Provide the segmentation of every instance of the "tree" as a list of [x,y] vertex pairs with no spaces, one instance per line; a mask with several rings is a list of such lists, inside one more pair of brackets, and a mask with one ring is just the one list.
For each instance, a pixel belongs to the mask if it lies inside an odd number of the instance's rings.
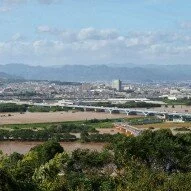
[[13,178],[5,171],[1,169],[0,170],[0,190],[3,191],[20,191],[22,190],[20,186],[17,184],[15,180],[13,180]]
[[53,140],[49,141],[48,141],[41,145],[39,145],[31,149],[31,151],[36,152],[37,152],[38,156],[38,159],[40,164],[44,164],[45,163],[51,159],[58,153],[62,153],[64,150],[62,146],[57,142]]
[[56,154],[55,157],[48,162],[43,165],[42,165],[37,169],[35,171],[33,177],[33,179],[37,184],[40,190],[47,190],[49,191],[62,190],[63,187],[65,187],[64,174],[65,167],[68,160],[68,155],[64,152],[62,153]]

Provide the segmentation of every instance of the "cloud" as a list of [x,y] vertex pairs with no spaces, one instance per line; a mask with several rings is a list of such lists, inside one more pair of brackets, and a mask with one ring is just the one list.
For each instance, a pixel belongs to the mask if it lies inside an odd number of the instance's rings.
[[11,41],[22,41],[26,39],[22,34],[18,33],[17,33],[13,35],[11,39]]
[[118,33],[117,30],[113,29],[104,29],[98,30],[94,28],[90,27],[88,28],[84,28],[78,31],[64,30],[60,30],[56,28],[52,28],[46,25],[42,25],[42,26],[37,27],[37,32],[42,33],[44,33],[52,35],[65,39],[69,39],[69,38],[74,41],[81,40],[79,41],[88,40],[100,40],[109,39],[113,39],[118,37]]
[[2,0],[2,4],[9,5],[15,5],[25,3],[30,1],[28,0]]
[[64,0],[1,0],[1,4],[4,6],[0,7],[0,9],[7,9],[13,6],[19,5],[27,3],[30,3],[35,1],[41,4],[48,5],[58,3],[60,3]]
[[180,24],[181,28],[186,29],[191,29],[191,21],[185,21],[181,23]]
[[[35,1],[35,0],[2,0],[2,4],[13,5],[25,3],[27,3]],[[59,3],[63,1],[64,0],[36,0],[38,2],[42,4],[50,4]]]
[[60,3],[64,0],[0,0],[1,5],[0,8],[0,13],[2,13],[10,11],[16,6],[18,6],[24,4],[30,3],[35,1],[40,4],[48,5]]
[[0,7],[0,12],[8,12],[12,9],[10,7]]
[[44,4],[51,4],[58,3],[62,2],[62,0],[38,0],[39,3]]
[[112,63],[126,63],[130,62],[137,63],[167,63],[188,63],[191,58],[191,35],[187,35],[180,33],[154,32],[129,32],[126,34],[120,34],[116,29],[106,29],[84,28],[76,30],[59,29],[44,25],[37,27],[38,34],[35,40],[28,40],[18,33],[14,35],[9,41],[4,41],[0,42],[0,63],[19,62],[34,64],[50,65],[57,64],[105,64]]
[[42,26],[37,27],[37,31],[43,33],[52,33],[52,28],[50,28],[50,27],[46,25],[42,25]]

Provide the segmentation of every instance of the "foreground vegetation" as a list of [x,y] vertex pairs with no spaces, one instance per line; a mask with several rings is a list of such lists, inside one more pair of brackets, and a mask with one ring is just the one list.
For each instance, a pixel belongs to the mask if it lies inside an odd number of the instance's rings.
[[173,136],[170,130],[146,131],[141,135],[137,137],[126,137],[122,135],[116,135],[107,147],[101,152],[77,149],[69,155],[63,149],[60,144],[54,141],[49,141],[33,148],[26,154],[22,155],[15,153],[9,156],[1,154],[0,161],[0,190],[9,191],[13,190],[18,191],[24,190],[31,191],[114,191],[138,191],[142,190],[149,191],[187,191],[191,190],[190,186],[191,176],[191,134],[179,135]]

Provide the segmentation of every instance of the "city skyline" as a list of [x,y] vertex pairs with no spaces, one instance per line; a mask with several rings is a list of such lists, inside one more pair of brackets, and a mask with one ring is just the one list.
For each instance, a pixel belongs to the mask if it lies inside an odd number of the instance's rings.
[[46,66],[55,65],[80,64],[84,65],[101,64],[125,64],[129,65],[132,63],[137,65],[146,64],[190,64],[191,54],[191,37],[190,33],[191,29],[191,15],[190,10],[191,6],[191,2],[187,0],[181,2],[177,0],[142,0],[126,1],[122,0],[118,1],[113,0],[99,1],[83,0],[79,1],[71,0],[37,0],[33,1],[29,0],[0,0],[0,27],[1,31],[0,38],[0,64],[17,63],[22,63],[32,65],[41,65]]

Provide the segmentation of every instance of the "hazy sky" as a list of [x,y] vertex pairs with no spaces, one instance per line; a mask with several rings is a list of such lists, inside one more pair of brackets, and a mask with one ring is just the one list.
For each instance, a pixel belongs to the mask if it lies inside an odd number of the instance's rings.
[[111,63],[122,64],[126,63],[143,64],[191,64],[191,0],[0,0],[0,64],[15,63],[23,63],[33,65],[53,65],[76,64],[107,64]]

